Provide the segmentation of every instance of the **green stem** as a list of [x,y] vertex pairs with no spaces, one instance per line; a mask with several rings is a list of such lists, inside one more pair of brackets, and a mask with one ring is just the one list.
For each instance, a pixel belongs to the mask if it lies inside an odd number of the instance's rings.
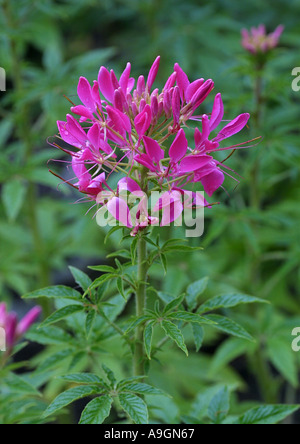
[[[138,285],[136,295],[136,313],[137,317],[143,316],[146,307],[147,291],[147,275],[148,271],[147,254],[147,243],[144,237],[141,235],[138,241]],[[145,371],[145,356],[143,342],[143,327],[138,327],[136,333],[136,340],[134,356],[134,376],[140,376],[144,375]]]

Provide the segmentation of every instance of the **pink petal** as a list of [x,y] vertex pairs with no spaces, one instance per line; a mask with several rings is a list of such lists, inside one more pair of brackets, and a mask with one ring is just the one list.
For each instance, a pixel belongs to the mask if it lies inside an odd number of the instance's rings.
[[16,334],[17,325],[18,321],[17,316],[15,313],[8,313],[6,319],[5,327],[6,337],[6,341],[9,348],[13,347],[17,339]]
[[110,73],[112,85],[114,90],[119,89],[120,87],[118,80],[113,70],[111,70]]
[[101,131],[99,126],[96,122],[90,129],[88,132],[87,136],[93,147],[98,148],[99,148],[100,144],[101,135]]
[[86,107],[82,105],[77,105],[79,106],[71,107],[71,112],[75,114],[85,118],[86,119],[94,120],[94,117],[91,111],[89,111]]
[[180,93],[182,101],[185,101],[186,99],[186,93],[188,88],[190,84],[188,77],[186,74],[179,65],[180,64],[176,63],[174,69],[177,74],[177,83],[180,90]]
[[152,66],[150,70],[149,75],[147,81],[148,91],[150,91],[154,83],[158,73],[160,62],[161,57],[159,56],[158,56]]
[[153,210],[154,213],[158,212],[163,209],[163,214],[162,219],[161,226],[165,226],[169,225],[177,219],[181,215],[183,210],[182,197],[180,191],[173,191],[165,193],[160,197]]
[[169,78],[165,85],[163,90],[164,92],[167,91],[173,87],[176,81],[177,75],[177,74],[175,71]]
[[99,85],[97,81],[94,81],[94,84],[92,90],[92,95],[95,102],[99,109],[100,112],[100,114],[102,110],[100,93],[99,89]]
[[134,122],[136,130],[139,136],[143,137],[148,130],[151,124],[152,120],[152,114],[150,105],[146,105],[142,113],[141,113],[135,118]]
[[120,193],[122,191],[129,191],[130,193],[139,192],[141,191],[141,189],[139,185],[132,179],[128,177],[125,177],[118,182],[118,193]]
[[119,83],[125,95],[127,94],[127,90],[130,76],[131,70],[131,65],[132,64],[128,63],[125,70],[124,71],[121,76],[120,79]]
[[154,140],[148,137],[144,136],[143,140],[144,142],[147,154],[153,163],[159,164],[159,163],[163,158],[164,160],[164,151],[160,146],[157,141]]
[[216,142],[221,141],[234,135],[240,132],[247,124],[249,120],[250,116],[250,114],[246,113],[242,114],[235,119],[227,125],[221,130],[219,134],[214,140]]
[[144,76],[140,76],[138,79],[137,86],[137,91],[139,96],[142,96],[145,91],[146,87],[145,80]]
[[182,173],[183,174],[196,171],[197,170],[202,168],[211,162],[212,158],[210,156],[204,155],[192,155],[183,159],[180,165],[180,174]]
[[81,101],[86,107],[89,111],[93,113],[96,111],[95,102],[92,95],[92,89],[87,79],[83,77],[81,77],[79,81],[78,88],[78,95]]
[[107,106],[106,110],[107,110],[108,115],[112,122],[113,122],[114,128],[117,131],[123,136],[124,130],[128,132],[129,134],[131,131],[131,125],[129,117],[124,114],[118,110],[110,106]]
[[192,98],[190,102],[192,105],[194,109],[198,108],[200,105],[208,96],[213,89],[214,87],[214,82],[210,79],[209,79],[198,89]]
[[186,154],[188,146],[188,142],[183,129],[181,129],[178,133],[174,141],[171,146],[169,153],[170,158],[172,163],[177,164]]
[[206,193],[211,197],[218,188],[221,187],[224,182],[225,178],[225,177],[221,170],[217,168],[215,170],[206,176],[201,179],[201,182],[203,186]]
[[210,131],[214,131],[218,126],[221,122],[224,116],[224,107],[221,95],[220,93],[216,95],[210,120]]
[[130,93],[134,87],[135,83],[135,79],[134,78],[130,78],[128,84],[127,93]]
[[157,168],[156,168],[151,159],[148,155],[144,154],[140,154],[134,158],[135,161],[149,169],[152,172],[157,172]]
[[99,72],[98,81],[99,86],[100,90],[103,95],[109,102],[113,103],[114,92],[114,88],[112,83],[111,76],[109,72],[105,67],[101,67]]
[[189,103],[194,95],[204,83],[204,79],[199,79],[192,83],[191,83],[187,89],[186,94],[186,99]]
[[178,124],[180,119],[181,104],[180,101],[180,92],[179,87],[176,86],[174,89],[172,100],[172,108],[174,120],[175,125],[176,124]]
[[42,311],[41,307],[37,306],[36,306],[21,320],[17,328],[17,336],[20,337],[24,335],[35,322],[39,317],[41,315]]
[[7,310],[6,305],[5,303],[1,303],[0,306],[0,327],[3,327],[5,324],[5,322],[7,314]]
[[132,224],[130,220],[130,211],[125,201],[116,197],[113,197],[107,204],[107,208],[110,213],[113,217],[123,225],[129,228],[132,228]]

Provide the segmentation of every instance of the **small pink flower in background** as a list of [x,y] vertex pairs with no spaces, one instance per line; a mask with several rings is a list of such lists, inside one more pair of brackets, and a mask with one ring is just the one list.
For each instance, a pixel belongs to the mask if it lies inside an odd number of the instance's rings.
[[[112,70],[101,66],[98,77],[92,85],[82,76],[78,84],[78,96],[81,103],[72,107],[71,111],[75,116],[68,114],[65,121],[58,121],[59,138],[73,148],[69,150],[54,144],[72,157],[71,165],[75,175],[74,182],[67,182],[85,195],[87,199],[106,209],[114,218],[133,230],[133,235],[149,226],[157,223],[157,218],[148,214],[147,205],[144,198],[133,221],[127,203],[122,197],[122,191],[126,185],[128,192],[135,194],[160,190],[162,197],[157,207],[162,213],[162,225],[166,225],[180,216],[186,203],[182,205],[182,197],[192,192],[190,187],[199,187],[194,192],[204,191],[210,197],[223,185],[226,175],[230,169],[214,157],[215,152],[246,147],[244,143],[238,145],[222,146],[223,141],[237,134],[245,128],[250,117],[250,114],[242,114],[228,123],[222,125],[224,114],[224,107],[221,94],[216,95],[210,115],[195,113],[215,88],[213,80],[200,78],[192,82],[177,62],[162,91],[153,88],[159,69],[160,57],[156,57],[147,78],[140,76],[136,82],[131,76],[131,66],[129,62],[119,79]],[[112,190],[109,185],[109,179],[114,172],[123,175],[116,190]],[[208,201],[198,198],[189,199],[189,205],[209,206]],[[188,141],[194,132],[195,147],[190,147]],[[273,39],[278,35],[274,32]],[[264,35],[261,28],[260,35]]]
[[246,28],[241,31],[242,35],[242,46],[248,51],[253,54],[261,53],[265,53],[273,49],[278,46],[280,38],[284,30],[284,25],[279,25],[273,33],[267,34],[265,25],[261,24],[257,28],[253,27],[249,32]]
[[40,315],[42,311],[41,307],[35,306],[19,323],[16,313],[12,312],[7,312],[7,308],[5,303],[0,303],[0,327],[3,328],[6,334],[6,343],[8,351],[12,350],[17,341],[22,338],[25,334],[36,321]]

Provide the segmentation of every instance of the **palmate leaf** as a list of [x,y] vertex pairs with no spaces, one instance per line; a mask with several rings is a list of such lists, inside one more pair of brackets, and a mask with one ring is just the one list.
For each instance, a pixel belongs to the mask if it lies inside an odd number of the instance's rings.
[[99,425],[103,423],[106,418],[110,415],[111,408],[113,400],[110,396],[106,395],[105,396],[99,397],[90,402],[83,411],[79,424],[84,425]]

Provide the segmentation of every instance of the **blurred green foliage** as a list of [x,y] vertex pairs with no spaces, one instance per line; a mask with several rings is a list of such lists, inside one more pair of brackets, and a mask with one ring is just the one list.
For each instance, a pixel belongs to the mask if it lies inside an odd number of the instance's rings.
[[[151,277],[161,290],[177,297],[191,282],[210,276],[204,300],[217,294],[239,291],[269,300],[273,305],[241,309],[232,313],[230,309],[224,313],[244,325],[257,341],[255,345],[240,339],[229,339],[215,332],[207,333],[202,351],[190,357],[188,369],[183,355],[174,349],[166,351],[161,363],[156,363],[150,376],[157,384],[175,396],[173,401],[161,401],[162,411],[154,410],[160,421],[178,422],[181,415],[201,417],[195,396],[214,384],[225,384],[246,394],[247,400],[296,403],[299,384],[299,356],[291,350],[291,330],[300,326],[300,297],[299,293],[300,261],[299,227],[300,119],[300,94],[292,91],[292,69],[300,64],[299,0],[273,0],[272,5],[256,0],[242,2],[235,0],[185,0],[108,0],[64,0],[0,0],[0,64],[7,72],[7,92],[0,92],[0,179],[2,200],[0,206],[0,282],[1,300],[6,300],[69,277],[60,274],[70,262],[76,265],[105,261],[106,254],[120,248],[117,235],[104,245],[105,234],[85,211],[89,208],[82,205],[69,205],[79,197],[63,186],[57,190],[58,181],[48,173],[47,159],[62,159],[60,154],[47,145],[47,138],[57,132],[55,120],[63,119],[70,106],[64,95],[74,100],[79,75],[83,75],[92,80],[96,77],[100,64],[107,64],[120,73],[127,61],[132,61],[134,74],[146,72],[154,58],[160,53],[162,60],[158,81],[161,85],[177,60],[193,79],[201,76],[215,79],[217,92],[222,92],[228,119],[248,110],[253,116],[249,130],[249,138],[263,136],[257,147],[234,154],[229,165],[243,176],[238,187],[228,178],[225,191],[214,198],[222,203],[206,212],[207,223],[204,237],[190,243],[205,248],[201,253],[173,255],[170,261],[168,273],[165,277],[160,265],[154,268]],[[281,22],[286,28],[280,47],[273,52],[262,74],[263,93],[258,120],[254,91],[257,74],[252,60],[240,47],[240,28],[258,25],[263,21],[271,32]],[[126,365],[122,367],[117,357],[121,356],[120,344],[115,339],[110,345],[107,360],[121,378],[126,376]],[[231,412],[238,416],[250,406],[248,402],[240,406],[235,395]],[[62,382],[50,384],[47,394],[51,400],[60,390]],[[179,229],[172,228],[161,233],[164,238],[184,236]],[[42,385],[45,380],[41,378],[32,384],[36,387]],[[216,393],[214,388],[207,396],[211,400]],[[195,402],[196,413],[191,412],[191,402]],[[67,369],[58,367],[59,374]]]

